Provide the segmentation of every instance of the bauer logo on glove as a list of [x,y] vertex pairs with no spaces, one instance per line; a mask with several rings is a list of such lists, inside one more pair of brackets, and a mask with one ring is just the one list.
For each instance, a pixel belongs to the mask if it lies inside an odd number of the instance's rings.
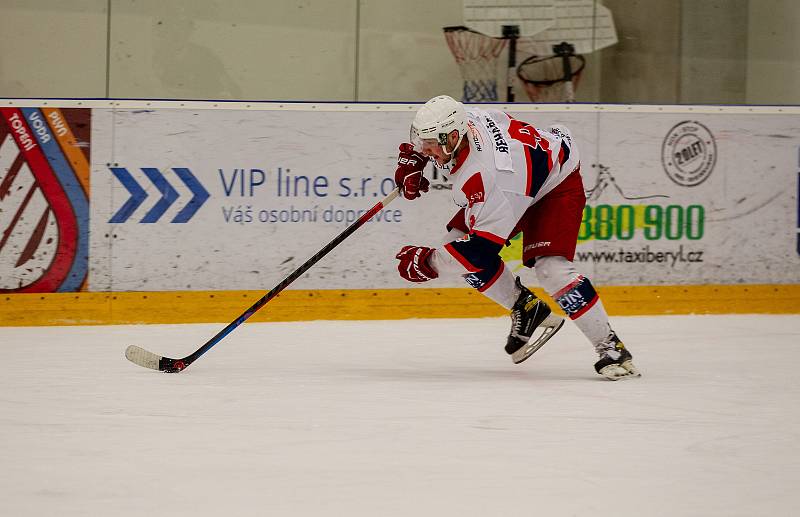
[[433,248],[417,246],[404,246],[395,257],[401,261],[398,265],[398,271],[401,277],[412,282],[424,282],[438,277],[438,274],[429,263],[429,259],[434,250]]
[[424,177],[423,172],[425,166],[428,162],[429,158],[415,150],[413,145],[409,143],[402,143],[399,148],[399,153],[395,175],[395,181],[397,185],[401,187],[403,194],[406,199],[412,200],[421,196],[421,192],[427,192],[429,188],[429,183],[428,179]]

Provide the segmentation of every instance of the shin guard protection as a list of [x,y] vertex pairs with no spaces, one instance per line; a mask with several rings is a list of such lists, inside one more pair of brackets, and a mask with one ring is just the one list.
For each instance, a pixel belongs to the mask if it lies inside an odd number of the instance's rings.
[[597,302],[599,298],[594,288],[589,280],[579,274],[575,280],[554,294],[553,297],[568,316],[573,320],[578,318],[592,308]]

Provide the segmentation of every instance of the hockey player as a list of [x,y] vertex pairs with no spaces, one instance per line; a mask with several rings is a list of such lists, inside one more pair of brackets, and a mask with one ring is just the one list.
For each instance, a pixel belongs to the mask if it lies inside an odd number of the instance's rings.
[[541,130],[499,111],[465,107],[450,96],[436,96],[418,110],[411,126],[411,143],[401,144],[395,178],[405,198],[412,200],[428,191],[429,183],[422,172],[429,159],[451,179],[454,202],[460,209],[448,224],[443,246],[436,248],[409,245],[402,248],[396,256],[400,275],[410,282],[423,282],[437,278],[440,272],[453,271],[463,274],[468,284],[511,312],[512,323],[505,347],[515,364],[524,361],[556,333],[564,321],[520,282],[504,264],[499,254],[507,240],[523,232],[523,265],[534,268],[540,284],[574,322],[594,346],[599,356],[594,369],[602,376],[614,380],[641,376],[632,362],[632,356],[611,328],[606,311],[589,279],[577,272],[573,262],[585,199],[580,170],[579,153],[568,129],[560,126]]

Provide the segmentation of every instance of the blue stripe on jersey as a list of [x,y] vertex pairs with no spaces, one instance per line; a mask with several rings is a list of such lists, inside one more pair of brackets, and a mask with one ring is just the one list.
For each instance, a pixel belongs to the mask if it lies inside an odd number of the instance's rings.
[[480,271],[488,269],[495,273],[500,260],[499,253],[503,246],[483,237],[478,236],[473,233],[449,243],[452,248],[472,266],[475,270]]
[[539,147],[533,148],[527,145],[523,146],[528,156],[528,162],[530,165],[531,186],[527,195],[534,198],[545,182],[549,174],[549,156],[547,152]]
[[[527,154],[528,161],[531,165],[531,171],[529,171],[531,178],[531,187],[527,195],[534,198],[547,179],[550,171],[549,153],[539,147],[533,148],[526,145],[524,147]],[[571,153],[569,147],[563,139],[561,142],[561,152],[564,154],[560,156],[559,163],[561,166],[568,161]]]

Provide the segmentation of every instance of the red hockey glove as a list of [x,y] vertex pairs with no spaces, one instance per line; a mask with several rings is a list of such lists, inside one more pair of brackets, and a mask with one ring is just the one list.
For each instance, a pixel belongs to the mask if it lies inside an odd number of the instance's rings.
[[429,188],[429,181],[423,175],[423,170],[429,159],[429,158],[420,153],[415,151],[413,145],[409,143],[404,143],[399,146],[399,153],[395,175],[395,181],[397,185],[401,186],[403,195],[407,199],[412,200],[421,196],[420,192],[427,192]]
[[395,257],[401,261],[398,265],[398,270],[401,277],[412,282],[424,282],[438,277],[438,273],[432,268],[428,262],[429,257],[433,251],[432,248],[417,246],[404,246]]

